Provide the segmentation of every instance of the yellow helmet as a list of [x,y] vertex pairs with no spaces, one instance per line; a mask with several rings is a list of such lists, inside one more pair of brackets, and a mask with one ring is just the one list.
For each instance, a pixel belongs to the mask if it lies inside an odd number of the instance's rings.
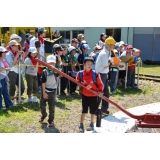
[[105,44],[110,44],[108,45],[113,44],[113,46],[116,42],[113,37],[109,36],[105,41]]

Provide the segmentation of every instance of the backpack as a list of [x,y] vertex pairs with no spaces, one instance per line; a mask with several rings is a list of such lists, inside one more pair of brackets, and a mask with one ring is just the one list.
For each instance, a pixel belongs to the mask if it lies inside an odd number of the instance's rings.
[[[97,86],[97,76],[98,76],[94,70],[92,70],[92,79],[95,85]],[[80,71],[79,70],[80,82],[84,81],[83,80],[83,72],[84,70]]]

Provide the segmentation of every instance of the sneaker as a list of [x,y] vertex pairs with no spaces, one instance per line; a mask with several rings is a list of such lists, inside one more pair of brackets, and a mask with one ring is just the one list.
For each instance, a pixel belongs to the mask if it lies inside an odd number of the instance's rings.
[[47,116],[47,113],[46,116],[43,118],[42,116],[39,120],[39,122],[42,123]]
[[81,123],[79,127],[79,131],[83,133],[84,133],[84,125]]
[[115,94],[116,94],[116,91],[113,91],[110,93]]
[[6,110],[6,107],[2,107],[1,109],[0,107],[0,110]]
[[54,122],[52,122],[48,124],[48,127],[54,127]]
[[129,89],[133,88],[131,86],[127,86],[128,90]]
[[94,123],[91,122],[89,126],[87,127],[87,131],[91,131],[94,130]]
[[139,87],[135,86],[132,86],[133,89],[137,89]]
[[41,86],[39,86],[38,89],[38,93],[41,93]]
[[61,95],[67,96],[66,95],[65,91],[61,91]]
[[32,98],[32,102],[38,102],[37,96],[35,96]]
[[32,98],[28,98],[28,102],[32,102]]
[[18,104],[16,100],[12,100],[13,106],[16,106]]

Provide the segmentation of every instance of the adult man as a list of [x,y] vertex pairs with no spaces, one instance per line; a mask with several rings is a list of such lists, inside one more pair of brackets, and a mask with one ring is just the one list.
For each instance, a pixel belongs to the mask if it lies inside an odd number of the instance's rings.
[[[105,45],[103,49],[100,53],[97,59],[95,67],[95,70],[100,73],[102,81],[104,85],[104,96],[108,97],[109,98],[108,81],[108,76],[110,61],[109,63],[111,56],[110,58],[111,54],[111,50],[114,49],[115,41],[113,38],[114,37],[108,37],[105,41]],[[102,112],[107,113],[105,114],[109,114],[108,107],[109,109],[109,105],[108,102],[107,102],[103,100],[102,101]]]

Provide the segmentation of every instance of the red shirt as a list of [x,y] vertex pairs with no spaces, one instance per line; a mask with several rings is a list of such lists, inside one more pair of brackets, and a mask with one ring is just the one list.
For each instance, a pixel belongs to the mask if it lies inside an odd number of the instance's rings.
[[134,64],[136,63],[132,62],[128,67],[129,70],[135,70],[135,65]]
[[[93,90],[97,91],[98,92],[103,92],[104,86],[100,76],[97,72],[96,75],[97,73],[97,78],[96,83],[97,81],[97,87],[93,81],[92,76],[92,70],[91,70],[88,72],[87,73],[85,69],[83,72],[83,82],[85,82],[87,87],[87,85],[91,85]],[[96,95],[89,90],[88,90],[84,88],[82,88],[81,91],[81,93],[85,96],[91,97],[96,96]],[[80,82],[80,77],[78,72],[76,79],[76,80]]]

